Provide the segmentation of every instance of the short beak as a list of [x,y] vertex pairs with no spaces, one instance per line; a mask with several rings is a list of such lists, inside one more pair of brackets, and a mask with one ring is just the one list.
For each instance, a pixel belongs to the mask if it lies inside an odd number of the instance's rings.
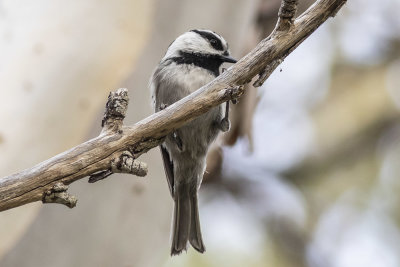
[[228,55],[229,56],[221,55],[220,57],[223,62],[235,63],[238,61],[232,57]]

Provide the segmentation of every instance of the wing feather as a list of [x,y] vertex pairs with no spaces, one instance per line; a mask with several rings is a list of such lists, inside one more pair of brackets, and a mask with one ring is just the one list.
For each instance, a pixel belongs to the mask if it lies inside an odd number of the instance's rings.
[[162,156],[164,168],[168,183],[171,195],[174,199],[174,180],[173,163],[170,158],[170,156],[166,148],[162,145],[160,145],[160,148]]

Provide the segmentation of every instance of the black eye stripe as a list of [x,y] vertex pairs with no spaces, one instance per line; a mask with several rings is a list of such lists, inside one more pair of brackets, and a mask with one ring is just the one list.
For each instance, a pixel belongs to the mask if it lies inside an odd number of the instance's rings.
[[198,34],[208,41],[214,49],[222,51],[224,50],[223,47],[221,40],[215,35],[209,32],[197,30],[192,30],[192,32],[194,32]]

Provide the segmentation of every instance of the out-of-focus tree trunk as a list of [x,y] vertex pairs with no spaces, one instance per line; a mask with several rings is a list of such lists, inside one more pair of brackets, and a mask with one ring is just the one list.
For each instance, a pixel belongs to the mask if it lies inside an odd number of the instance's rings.
[[[93,119],[105,103],[109,90],[116,88],[129,73],[145,44],[150,29],[152,1],[139,0],[106,2],[92,1],[79,2],[51,1],[4,1],[0,2],[0,102],[0,162],[0,175],[4,176],[33,165],[79,143],[88,137],[88,131],[92,128]],[[25,233],[31,222],[35,219],[41,205],[34,204],[0,213],[0,258],[15,245],[19,238]],[[47,238],[52,236],[52,231],[64,232],[63,225],[53,221],[53,225],[38,234],[43,237],[36,244],[28,242],[32,247],[40,246],[40,241],[47,242],[47,246],[58,247]],[[27,262],[38,251],[32,248],[29,253],[17,247],[18,260],[10,260],[8,265],[19,266],[35,265]],[[56,209],[59,219],[73,214],[63,208],[46,206],[45,209]],[[48,261],[43,253],[35,256]],[[97,120],[96,126],[101,122]],[[101,127],[96,127],[97,132]]]
[[[73,18],[63,19],[56,15],[51,24],[48,20],[41,25],[58,28],[56,21],[61,20],[61,36],[71,31],[77,33],[71,37],[49,36],[54,42],[60,42],[64,45],[47,64],[51,65],[51,69],[36,69],[38,73],[43,70],[41,87],[60,91],[61,96],[55,93],[55,98],[47,103],[38,97],[36,107],[41,112],[33,114],[30,106],[27,110],[37,119],[42,119],[53,124],[42,124],[43,131],[29,150],[33,160],[4,171],[5,175],[38,162],[87,138],[88,126],[92,126],[91,137],[98,134],[103,107],[108,91],[120,87],[128,87],[130,91],[130,103],[126,123],[131,124],[150,114],[150,94],[147,86],[149,77],[170,43],[181,33],[194,28],[208,28],[216,31],[226,38],[235,54],[246,33],[256,1],[225,0],[213,1],[180,1],[176,0],[151,2],[145,1],[121,1],[107,3],[85,2],[82,7],[62,7],[52,4],[54,8],[61,8],[64,14],[74,13]],[[70,192],[79,198],[77,207],[71,210],[55,205],[48,205],[44,207],[22,238],[14,237],[18,242],[0,262],[2,266],[159,266],[162,259],[167,257],[170,245],[168,240],[172,213],[172,205],[158,149],[145,154],[143,160],[149,164],[149,175],[144,179],[122,175],[113,175],[110,179],[90,185],[83,180],[71,185]],[[35,12],[54,12],[50,7],[44,8],[38,5]],[[147,39],[146,46],[137,59],[132,50],[138,51]],[[61,128],[59,136],[47,130],[50,126]],[[45,153],[42,147],[47,141],[53,150]],[[134,64],[134,72],[125,80],[126,71]],[[68,143],[59,144],[60,140],[78,136]],[[150,38],[146,39],[152,19],[153,28]],[[10,214],[24,208],[18,208],[1,214]],[[44,55],[46,46],[36,48]],[[36,83],[32,83],[31,93],[35,93]],[[76,117],[69,117],[68,112],[77,113]],[[101,60],[107,52],[111,55],[105,60]],[[30,118],[31,129],[37,126]],[[90,21],[79,21],[84,17],[90,17]],[[91,10],[89,15],[82,10]],[[24,142],[16,137],[16,142]],[[120,32],[124,37],[117,37]],[[40,114],[48,116],[43,119]],[[20,153],[19,158],[26,157]]]

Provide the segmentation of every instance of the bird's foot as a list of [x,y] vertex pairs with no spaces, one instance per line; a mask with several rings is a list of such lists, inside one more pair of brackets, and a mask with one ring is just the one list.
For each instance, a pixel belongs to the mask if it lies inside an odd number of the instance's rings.
[[238,99],[243,95],[244,91],[244,86],[242,85],[238,85],[240,86],[237,86],[230,88],[227,89],[227,94],[231,95],[230,96],[231,101],[233,104],[237,104],[238,103]]
[[229,114],[229,101],[226,102],[225,114],[224,118],[219,122],[219,127],[222,132],[226,132],[229,131],[230,127]]
[[222,132],[226,132],[229,131],[230,127],[230,122],[228,118],[223,118],[220,122],[219,127]]

